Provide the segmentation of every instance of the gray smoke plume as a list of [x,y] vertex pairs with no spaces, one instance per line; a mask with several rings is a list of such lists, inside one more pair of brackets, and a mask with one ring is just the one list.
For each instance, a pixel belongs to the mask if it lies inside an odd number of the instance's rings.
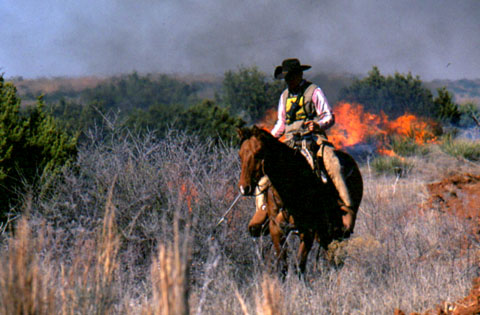
[[376,64],[384,74],[412,72],[424,79],[480,78],[480,1],[414,0],[400,1],[302,0],[298,1],[274,0],[89,0],[80,1],[66,0],[2,0],[0,4],[0,67],[7,76],[22,75],[27,77],[61,75],[107,75],[134,71],[174,73],[210,73],[219,74],[242,65],[256,65],[268,73],[285,58],[298,57],[304,63],[313,65],[315,71],[365,74]]

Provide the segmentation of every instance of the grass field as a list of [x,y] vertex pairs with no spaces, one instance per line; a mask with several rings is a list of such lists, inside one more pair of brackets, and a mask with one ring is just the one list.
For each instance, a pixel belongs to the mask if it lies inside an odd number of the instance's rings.
[[0,314],[392,314],[397,307],[406,312],[422,312],[444,301],[453,301],[465,296],[479,272],[480,244],[478,238],[468,233],[468,223],[450,214],[421,208],[428,195],[425,185],[453,172],[479,172],[479,165],[447,154],[438,146],[419,156],[409,157],[409,170],[401,176],[391,173],[378,173],[369,162],[361,165],[365,190],[353,237],[336,250],[337,267],[327,264],[317,244],[310,255],[305,279],[300,280],[295,273],[294,251],[299,240],[291,238],[288,245],[291,268],[284,282],[272,269],[272,249],[268,235],[259,239],[250,239],[246,227],[254,209],[254,198],[242,197],[219,228],[214,227],[237,195],[239,168],[237,149],[197,143],[193,137],[173,133],[165,139],[122,137],[120,133],[101,140],[94,133],[80,150],[77,165],[25,196],[23,216],[12,222],[6,232],[0,235]]

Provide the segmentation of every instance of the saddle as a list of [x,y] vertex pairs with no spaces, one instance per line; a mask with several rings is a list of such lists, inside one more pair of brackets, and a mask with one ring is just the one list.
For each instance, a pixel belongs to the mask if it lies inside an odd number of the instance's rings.
[[311,133],[297,133],[288,141],[287,145],[297,150],[304,156],[311,168],[315,173],[319,179],[326,183],[328,182],[328,178],[326,170],[324,165],[323,158],[318,158],[317,153],[321,148],[314,139],[313,134]]

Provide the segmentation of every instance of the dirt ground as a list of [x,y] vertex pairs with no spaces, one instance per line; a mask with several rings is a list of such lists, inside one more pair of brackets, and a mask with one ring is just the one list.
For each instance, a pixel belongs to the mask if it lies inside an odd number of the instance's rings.
[[463,219],[470,221],[475,234],[480,234],[480,175],[475,175],[467,173],[450,176],[439,182],[433,183],[428,185],[429,197],[423,209],[433,209],[451,214]]
[[[480,238],[480,175],[475,175],[467,173],[450,176],[441,181],[429,184],[428,187],[429,196],[422,208],[425,210],[430,209],[451,214],[461,219],[464,219],[471,223],[472,229],[470,232]],[[468,296],[455,302],[445,302],[424,314],[448,314],[457,315],[480,314],[480,278],[476,278],[473,282],[473,286]],[[395,315],[406,315],[403,311],[399,310],[395,310]],[[420,313],[411,313],[411,315],[415,315]]]

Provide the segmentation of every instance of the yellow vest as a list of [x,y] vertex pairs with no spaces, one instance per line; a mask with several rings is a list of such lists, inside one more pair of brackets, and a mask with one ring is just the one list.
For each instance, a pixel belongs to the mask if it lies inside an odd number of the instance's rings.
[[[308,82],[303,86],[307,87],[297,95],[292,95],[291,96],[287,88],[282,94],[283,102],[285,104],[286,114],[286,122],[288,125],[293,123],[293,122],[306,119],[310,115],[315,115],[315,110],[313,106],[312,98],[314,90],[318,87],[315,84]],[[292,110],[292,106],[297,106],[297,108]],[[299,99],[297,102],[297,97]]]

